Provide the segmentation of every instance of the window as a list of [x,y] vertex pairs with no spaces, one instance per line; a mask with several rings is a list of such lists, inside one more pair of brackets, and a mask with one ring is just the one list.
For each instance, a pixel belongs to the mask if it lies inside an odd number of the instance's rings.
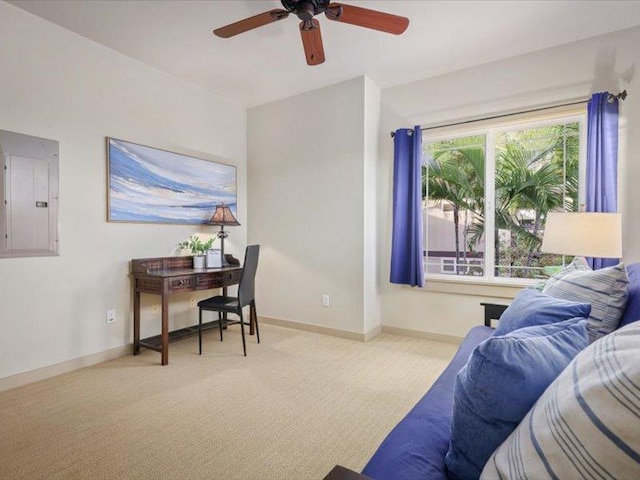
[[428,130],[423,136],[424,163],[423,168],[423,211],[425,218],[425,273],[430,277],[462,277],[491,280],[514,279],[544,279],[572,259],[558,255],[542,254],[540,250],[547,213],[551,211],[578,211],[580,202],[580,182],[584,153],[582,135],[585,129],[585,114],[583,110],[567,113],[527,118],[507,123],[507,116],[500,122],[458,130]]

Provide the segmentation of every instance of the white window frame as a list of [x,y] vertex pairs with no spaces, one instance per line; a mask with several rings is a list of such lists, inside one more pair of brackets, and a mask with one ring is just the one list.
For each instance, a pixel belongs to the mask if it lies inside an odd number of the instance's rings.
[[440,258],[440,269],[441,273],[446,274],[448,268],[449,269],[454,272],[455,272],[457,267],[457,263],[455,258]]
[[[425,279],[447,282],[477,284],[491,284],[505,286],[526,286],[540,283],[537,279],[498,277],[494,274],[495,252],[493,248],[486,248],[495,244],[495,140],[498,134],[515,130],[532,129],[562,123],[579,123],[579,178],[578,197],[580,206],[586,202],[586,164],[587,118],[586,103],[583,104],[569,107],[551,108],[543,112],[527,113],[514,117],[493,118],[489,121],[481,121],[459,126],[437,128],[423,133],[423,151],[425,145],[444,140],[481,135],[486,135],[485,140],[485,223],[483,276],[477,276],[428,273],[425,268]],[[424,239],[425,251],[428,258],[428,225],[424,224]]]

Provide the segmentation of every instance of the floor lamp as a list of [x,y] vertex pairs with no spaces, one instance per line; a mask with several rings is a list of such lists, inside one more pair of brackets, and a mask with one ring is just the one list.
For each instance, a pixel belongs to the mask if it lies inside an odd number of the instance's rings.
[[550,212],[546,219],[545,230],[541,248],[541,252],[586,257],[613,258],[622,258],[621,214],[617,213],[582,212]]
[[221,246],[222,266],[228,266],[229,264],[226,259],[224,251],[224,241],[228,236],[228,232],[224,230],[224,226],[240,226],[240,224],[235,217],[228,206],[222,204],[217,205],[214,213],[209,222],[210,225],[218,225],[221,227],[219,233],[218,231],[217,236],[221,241]]

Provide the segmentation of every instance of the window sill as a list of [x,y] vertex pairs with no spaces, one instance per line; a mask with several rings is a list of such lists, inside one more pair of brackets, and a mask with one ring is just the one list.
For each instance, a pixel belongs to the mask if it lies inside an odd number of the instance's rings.
[[536,284],[539,281],[533,280],[501,279],[489,280],[485,280],[470,278],[446,278],[431,275],[425,277],[425,284],[422,290],[432,292],[479,296],[481,297],[514,298],[522,289]]

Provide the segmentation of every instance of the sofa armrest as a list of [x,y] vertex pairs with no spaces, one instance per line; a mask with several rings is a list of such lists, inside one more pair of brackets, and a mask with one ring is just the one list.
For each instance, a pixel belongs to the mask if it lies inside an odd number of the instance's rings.
[[481,302],[480,305],[484,307],[484,325],[491,328],[491,320],[498,320],[502,314],[506,309],[509,306],[507,305],[488,303]]

